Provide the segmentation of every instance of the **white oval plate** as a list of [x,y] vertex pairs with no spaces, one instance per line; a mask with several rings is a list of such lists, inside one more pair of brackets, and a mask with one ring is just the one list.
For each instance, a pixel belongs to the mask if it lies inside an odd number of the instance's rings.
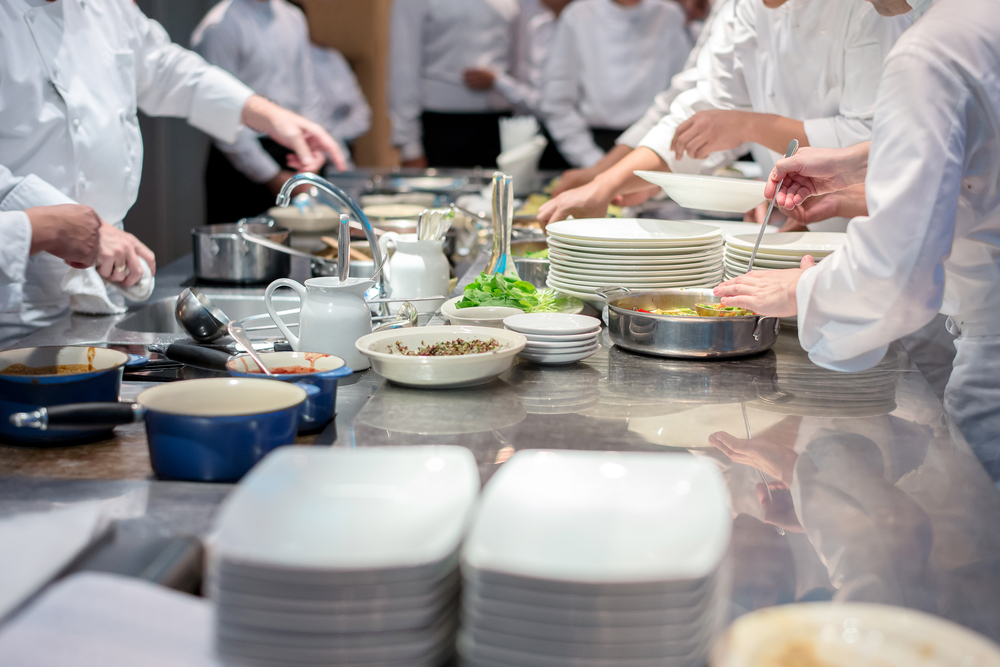
[[596,318],[584,315],[553,313],[529,313],[520,315],[515,315],[505,318],[504,325],[509,329],[515,332],[521,333],[566,335],[588,333],[601,326],[601,321]]
[[683,207],[691,209],[743,213],[765,202],[763,181],[752,181],[740,179],[665,172],[639,170],[634,172],[639,177],[662,188],[670,198]]
[[716,228],[695,222],[679,221],[674,220],[597,218],[565,220],[549,224],[545,229],[549,234],[583,240],[633,242],[684,242],[696,240],[710,240],[720,236],[721,232]]
[[[759,248],[769,254],[788,255],[802,255],[814,252],[832,252],[843,246],[847,238],[847,234],[842,232],[792,232],[766,236]],[[736,235],[728,238],[727,243],[734,247],[742,247],[751,251],[756,243],[756,237],[752,235]]]

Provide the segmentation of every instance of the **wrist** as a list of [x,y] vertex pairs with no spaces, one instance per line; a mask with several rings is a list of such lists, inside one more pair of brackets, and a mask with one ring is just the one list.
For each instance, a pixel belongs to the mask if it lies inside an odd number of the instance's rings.
[[33,255],[40,252],[48,251],[58,236],[58,231],[50,216],[43,207],[34,207],[24,210],[29,220],[30,236],[29,254]]
[[246,126],[259,132],[265,132],[270,125],[269,114],[274,104],[260,95],[254,94],[248,99],[243,108],[241,115],[241,123]]

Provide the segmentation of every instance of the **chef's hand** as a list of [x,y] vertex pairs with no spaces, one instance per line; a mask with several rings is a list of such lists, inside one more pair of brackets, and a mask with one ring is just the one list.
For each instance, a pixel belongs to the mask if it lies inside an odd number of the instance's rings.
[[725,432],[720,431],[712,434],[709,438],[709,443],[718,449],[733,462],[750,466],[758,469],[787,485],[791,485],[794,467],[798,454],[782,440],[762,434],[751,439],[738,438]]
[[294,155],[289,156],[288,166],[300,172],[319,172],[328,156],[338,170],[343,171],[348,167],[342,148],[322,127],[258,95],[254,95],[248,100],[243,109],[241,121],[247,126],[259,132],[265,133],[278,143],[293,151]]
[[[789,488],[783,482],[771,482],[766,485],[762,482],[756,484],[756,490],[759,502],[764,510],[764,522],[780,527],[788,532],[803,533],[804,531],[794,511],[794,506]],[[767,493],[770,488],[771,494]]]
[[799,269],[792,269],[761,271],[753,271],[726,281],[714,288],[715,296],[721,297],[724,305],[748,309],[760,315],[776,317],[789,317],[797,315],[796,289],[799,279],[804,271],[816,265],[812,256],[807,255],[801,260]]
[[463,71],[463,77],[466,86],[472,90],[485,91],[490,90],[494,87],[496,76],[494,72],[485,68],[468,68]]
[[[863,184],[867,171],[869,141],[846,149],[804,147],[791,157],[778,160],[765,185],[765,198],[776,198],[776,205],[786,209],[791,209],[799,205],[809,197],[842,190],[854,185]],[[777,185],[785,181],[779,191]]]
[[420,157],[408,160],[403,160],[400,165],[405,168],[412,168],[425,169],[429,166],[427,160],[425,156]]
[[615,196],[611,201],[612,205],[623,207],[636,206],[645,202],[660,192],[660,188],[656,186],[621,195]]
[[571,169],[564,171],[558,180],[553,190],[553,196],[557,196],[565,192],[582,186],[591,182],[600,172],[591,167],[583,169]]
[[114,282],[123,283],[126,287],[134,285],[142,278],[143,269],[137,258],[145,259],[150,268],[151,274],[156,275],[155,254],[133,235],[123,231],[103,221],[100,228],[100,247],[97,258],[97,271],[102,277]]
[[94,265],[100,245],[100,229],[103,222],[91,207],[75,204],[60,205],[28,208],[25,212],[31,224],[31,242],[29,254],[33,255],[44,251],[62,259],[75,268],[86,268]]
[[540,208],[536,219],[544,225],[553,222],[564,220],[571,216],[575,218],[600,218],[605,216],[612,197],[605,194],[597,181],[593,181],[585,185],[565,192],[543,204]]
[[730,110],[704,110],[697,113],[679,126],[675,132],[670,148],[678,160],[682,159],[685,152],[690,156],[697,159],[704,159],[711,153],[722,150],[734,149],[744,143],[749,112]]

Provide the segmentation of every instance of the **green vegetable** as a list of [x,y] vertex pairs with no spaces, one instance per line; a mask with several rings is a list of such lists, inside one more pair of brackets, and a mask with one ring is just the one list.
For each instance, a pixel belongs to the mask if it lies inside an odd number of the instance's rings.
[[549,249],[545,248],[537,251],[530,251],[526,252],[519,256],[526,259],[548,259],[549,255]]
[[458,309],[480,306],[493,306],[518,308],[527,312],[557,312],[569,305],[570,300],[552,289],[539,291],[530,283],[498,274],[481,273],[479,277],[465,288],[462,299],[455,304]]

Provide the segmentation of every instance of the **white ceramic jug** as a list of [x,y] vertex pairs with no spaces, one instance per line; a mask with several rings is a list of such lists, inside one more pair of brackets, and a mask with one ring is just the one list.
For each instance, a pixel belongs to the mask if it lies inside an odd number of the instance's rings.
[[[324,277],[306,280],[304,285],[289,279],[278,279],[267,286],[264,297],[267,312],[295,351],[313,352],[331,354],[343,358],[349,367],[355,371],[370,368],[370,361],[355,348],[356,340],[372,331],[371,311],[364,298],[365,292],[375,284],[368,279],[350,278],[342,284],[337,277]],[[280,287],[289,287],[297,293],[301,300],[301,310],[299,316],[298,336],[294,335],[277,314],[272,301],[273,292]]]
[[[449,292],[450,274],[450,265],[444,254],[442,240],[430,240],[418,241],[415,233],[402,235],[389,231],[379,238],[379,245],[384,257],[392,247],[394,252],[383,270],[383,276],[387,282],[388,296],[394,299],[409,299],[423,297],[442,296],[441,300],[423,301],[414,301],[419,314],[433,314],[445,301]],[[389,311],[394,313],[399,309],[400,303],[392,303]]]

